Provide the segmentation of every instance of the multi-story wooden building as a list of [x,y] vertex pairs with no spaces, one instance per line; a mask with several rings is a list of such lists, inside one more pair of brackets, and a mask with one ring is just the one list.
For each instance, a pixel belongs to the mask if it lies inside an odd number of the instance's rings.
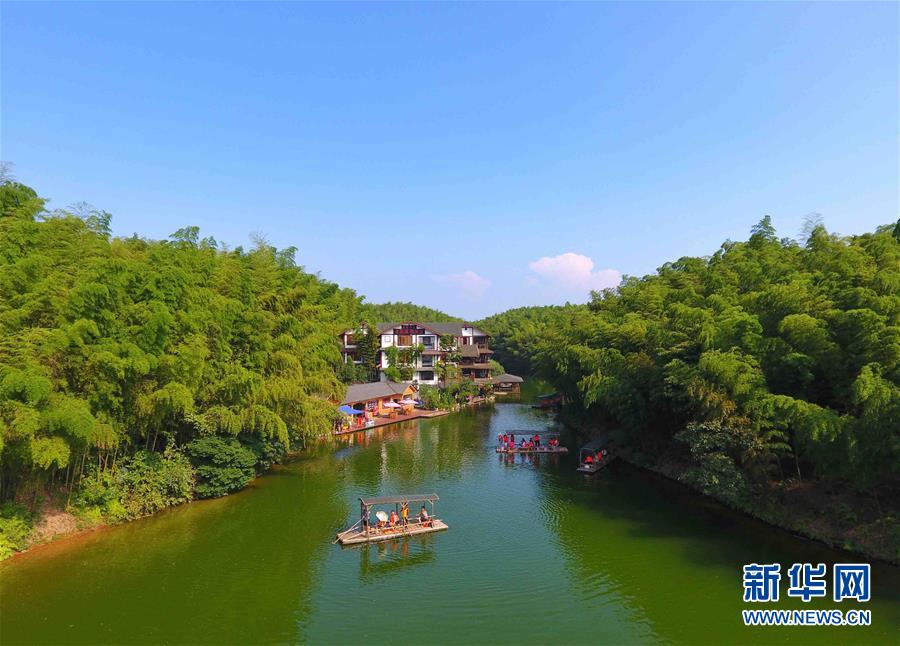
[[[421,346],[422,351],[411,366],[413,372],[412,381],[422,384],[438,384],[440,380],[434,366],[440,361],[447,361],[457,354],[460,377],[471,379],[478,383],[491,383],[490,361],[492,352],[489,347],[490,336],[482,330],[468,323],[429,323],[407,322],[402,323],[379,323],[376,331],[380,339],[376,361],[381,380],[386,380],[384,370],[390,366],[387,349],[393,347],[399,350]],[[341,334],[342,350],[346,361],[360,362],[354,331],[348,330]]]

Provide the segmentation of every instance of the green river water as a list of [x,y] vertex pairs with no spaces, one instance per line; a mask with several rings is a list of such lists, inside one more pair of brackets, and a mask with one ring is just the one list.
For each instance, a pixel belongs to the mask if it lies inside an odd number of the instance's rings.
[[[575,456],[508,459],[493,452],[497,433],[505,429],[539,429],[553,423],[549,417],[522,404],[498,403],[438,418],[389,427],[314,445],[303,457],[277,469],[236,495],[179,507],[140,521],[85,534],[45,546],[0,564],[0,640],[4,643],[361,643],[365,641],[411,643],[529,642],[534,643],[855,643],[897,643],[900,626],[900,569],[873,563],[873,600],[867,604],[810,602],[811,608],[870,608],[874,625],[864,628],[746,628],[742,623],[742,564],[779,562],[785,572],[792,562],[854,562],[858,559],[794,537],[727,510],[672,483],[619,463],[590,478],[574,472]],[[357,520],[359,495],[438,492],[437,512],[450,526],[449,532],[350,549],[331,544],[337,530]],[[799,608],[805,605],[792,599],[769,607]]]

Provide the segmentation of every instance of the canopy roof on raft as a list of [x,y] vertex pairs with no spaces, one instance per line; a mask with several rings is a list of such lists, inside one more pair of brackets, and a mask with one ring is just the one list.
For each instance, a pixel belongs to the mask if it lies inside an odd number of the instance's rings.
[[607,444],[606,440],[601,438],[597,438],[588,443],[581,447],[580,451],[595,451],[601,449],[606,448]]
[[360,502],[364,505],[369,506],[387,504],[397,504],[419,502],[430,502],[432,503],[440,499],[437,495],[433,494],[413,494],[390,496],[385,496],[366,498],[360,498]]

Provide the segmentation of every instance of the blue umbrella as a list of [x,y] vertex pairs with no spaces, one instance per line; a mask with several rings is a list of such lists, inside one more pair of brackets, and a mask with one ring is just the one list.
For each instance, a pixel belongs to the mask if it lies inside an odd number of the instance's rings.
[[339,406],[339,411],[345,414],[350,415],[359,415],[363,414],[363,411],[357,410],[351,407],[346,405]]

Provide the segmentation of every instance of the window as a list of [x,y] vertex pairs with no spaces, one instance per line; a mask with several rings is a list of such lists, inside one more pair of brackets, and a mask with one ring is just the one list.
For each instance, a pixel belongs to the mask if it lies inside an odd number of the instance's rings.
[[421,365],[424,367],[432,367],[434,364],[434,356],[430,355],[425,355],[421,357]]
[[421,371],[419,374],[419,381],[434,381],[434,371]]
[[412,346],[412,337],[408,335],[399,335],[397,338],[397,346]]
[[421,342],[425,349],[435,349],[435,336],[421,336]]
[[354,345],[355,343],[354,335],[352,334],[347,334],[345,344],[349,346],[350,345]]

